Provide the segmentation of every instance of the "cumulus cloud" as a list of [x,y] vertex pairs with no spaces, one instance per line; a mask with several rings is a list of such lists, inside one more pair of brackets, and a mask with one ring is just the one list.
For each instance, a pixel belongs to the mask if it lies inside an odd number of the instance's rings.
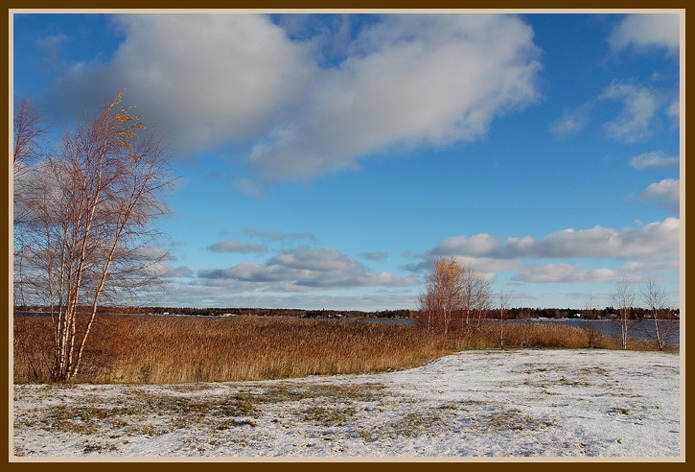
[[177,267],[168,267],[167,272],[166,270],[165,276],[169,278],[184,277],[190,277],[194,275],[193,270],[186,266],[179,266]]
[[[434,259],[438,257],[454,257],[461,265],[470,266],[490,280],[494,279],[500,272],[513,272],[512,281],[534,283],[581,283],[606,281],[618,278],[620,273],[627,272],[632,273],[678,269],[680,225],[679,218],[667,218],[661,222],[655,222],[636,228],[627,227],[619,230],[600,226],[582,230],[568,229],[551,233],[539,239],[530,236],[510,237],[505,240],[484,233],[471,236],[464,235],[447,238],[419,257],[422,261],[406,265],[404,269],[416,272],[431,271]],[[591,269],[582,263],[572,264],[565,262],[542,264],[533,261],[546,259],[583,260],[607,260],[622,259],[626,261],[619,267],[604,267]]]
[[[491,257],[481,257],[450,254],[446,257],[453,257],[460,265],[474,269],[479,274],[488,280],[492,281],[501,272],[515,271],[523,269],[524,264],[521,260],[512,258],[506,259]],[[424,259],[421,262],[408,264],[403,267],[404,270],[415,272],[431,272],[434,268],[433,262],[436,257],[431,250],[420,258]]]
[[656,48],[666,49],[668,55],[672,55],[678,52],[680,41],[680,20],[678,14],[634,14],[628,16],[620,23],[616,27],[609,38],[609,43],[612,51],[617,52],[630,48],[640,52]]
[[310,249],[306,246],[282,253],[271,258],[263,264],[245,262],[227,269],[203,269],[198,272],[198,277],[207,280],[217,280],[258,284],[272,284],[272,289],[283,291],[300,291],[306,288],[322,289],[333,288],[378,287],[399,287],[413,285],[417,280],[417,276],[399,277],[387,272],[375,274],[369,272],[365,266],[333,249],[329,248]]
[[614,270],[606,268],[602,268],[591,270],[582,265],[573,265],[564,263],[543,265],[531,264],[525,265],[523,270],[512,277],[514,281],[541,283],[579,283],[602,282],[616,279],[620,275]]
[[662,106],[659,96],[651,89],[633,84],[616,81],[604,90],[600,98],[605,99],[618,100],[622,102],[623,108],[617,118],[604,124],[604,130],[607,136],[614,139],[630,143],[641,141],[651,136],[654,131],[654,123],[657,113]]
[[451,237],[446,239],[439,243],[437,247],[430,251],[431,254],[436,256],[443,255],[465,255],[472,256],[489,255],[499,248],[500,243],[498,239],[488,234],[482,233],[470,237],[465,235]]
[[495,259],[551,258],[652,258],[671,257],[678,254],[680,226],[680,220],[676,218],[667,218],[662,222],[653,222],[638,229],[626,228],[619,230],[598,225],[593,228],[581,230],[567,229],[552,233],[540,239],[536,239],[530,236],[520,237],[509,237],[505,242],[486,233],[472,236],[458,236],[446,239],[425,254],[426,259],[442,256],[462,256],[487,257]]
[[[514,15],[386,15],[364,25],[343,57],[326,62],[313,41],[292,39],[288,32],[265,15],[239,14],[195,15],[169,14],[161,15],[119,15],[117,22],[126,38],[108,64],[73,64],[56,82],[54,97],[62,104],[91,109],[125,87],[128,101],[138,105],[147,120],[160,120],[180,151],[192,152],[233,143],[241,150],[235,154],[255,175],[240,178],[237,188],[257,193],[265,188],[254,181],[270,182],[280,179],[309,179],[319,175],[358,167],[360,160],[396,146],[446,145],[459,141],[474,140],[484,135],[495,117],[535,101],[539,50],[534,44],[532,28]],[[333,34],[342,35],[348,30],[341,28]]]
[[213,252],[222,252],[247,253],[264,253],[268,251],[268,246],[261,244],[246,243],[244,244],[236,240],[228,240],[213,244],[208,248]]
[[250,158],[250,164],[267,178],[304,179],[325,173],[357,168],[359,159],[397,145],[435,144],[444,145],[463,140],[473,140],[483,135],[494,117],[513,108],[529,103],[536,98],[535,81],[539,66],[531,29],[518,18],[498,15],[393,15],[364,29],[356,43],[359,51],[334,68],[325,71],[312,94],[306,97],[305,106],[278,123],[264,141],[255,146]]
[[630,166],[638,170],[654,167],[665,167],[678,165],[679,161],[679,157],[673,157],[665,155],[663,152],[657,151],[639,155],[631,159]]
[[57,81],[54,94],[64,103],[73,102],[82,109],[91,109],[125,87],[128,101],[138,105],[138,111],[151,121],[160,121],[179,150],[190,152],[222,145],[232,140],[240,141],[262,137],[285,107],[305,94],[315,72],[308,48],[303,43],[289,41],[283,30],[264,15],[228,14],[194,15],[185,14],[117,15],[116,22],[127,37],[108,64],[76,64]]
[[680,260],[669,260],[667,261],[629,261],[622,265],[617,269],[622,273],[626,273],[630,274],[635,273],[652,273],[679,269],[680,265]]
[[299,248],[274,257],[268,261],[268,265],[273,266],[275,265],[288,268],[300,270],[319,271],[329,272],[334,271],[349,271],[359,266],[358,262],[350,258],[343,255],[337,250],[329,248],[325,248],[311,249],[303,246]]
[[666,209],[674,213],[678,213],[680,206],[680,179],[664,179],[659,182],[652,183],[640,193],[640,199],[644,202],[653,203]]

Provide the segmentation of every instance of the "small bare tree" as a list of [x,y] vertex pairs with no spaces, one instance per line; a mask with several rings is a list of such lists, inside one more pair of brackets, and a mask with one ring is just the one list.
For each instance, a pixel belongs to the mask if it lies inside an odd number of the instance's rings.
[[121,106],[123,91],[95,116],[65,135],[61,152],[38,163],[31,179],[18,189],[20,204],[28,216],[14,228],[25,236],[23,271],[14,274],[24,286],[30,287],[33,300],[49,306],[54,325],[55,350],[53,374],[54,380],[71,380],[77,375],[100,302],[111,293],[137,290],[158,279],[157,271],[153,270],[165,255],[160,250],[155,257],[142,248],[151,245],[156,233],[150,226],[153,220],[165,212],[166,207],[158,195],[171,183],[167,166],[168,154],[158,133],[141,134],[146,127],[140,117],[133,115],[130,107]]
[[460,325],[465,324],[466,331],[470,332],[471,322],[474,318],[477,318],[479,328],[482,317],[490,310],[492,303],[492,297],[490,283],[483,276],[479,274],[469,265],[464,267],[462,275],[462,302],[461,311],[457,314],[460,318]]
[[623,276],[615,285],[615,290],[612,297],[618,311],[617,320],[619,324],[621,336],[621,347],[627,350],[628,342],[628,334],[631,327],[635,325],[637,321],[632,319],[632,309],[634,306],[636,298],[632,282]]
[[15,168],[19,164],[27,165],[38,156],[39,152],[38,143],[40,137],[46,134],[45,118],[38,107],[32,105],[27,98],[23,98],[15,109],[13,127],[14,139],[13,165]]
[[[15,108],[13,124],[13,141],[14,147],[12,159],[14,188],[21,182],[28,180],[31,164],[41,156],[39,139],[47,133],[47,129],[44,116],[37,107],[32,105],[27,98],[23,98]],[[15,232],[13,240],[14,250],[14,261],[15,271],[21,274],[23,270],[25,241],[22,232]],[[13,206],[13,221],[15,225],[20,224],[27,218],[26,206],[17,201],[17,195],[24,194],[15,192]],[[26,304],[20,276],[19,283],[15,284],[15,294],[14,301],[20,300],[22,305]]]
[[456,320],[459,319],[458,328],[469,327],[474,315],[479,314],[490,307],[490,284],[470,267],[462,266],[453,258],[446,258],[440,257],[434,261],[435,271],[426,278],[426,292],[420,298],[420,311],[421,321],[426,324],[428,330],[441,329],[445,334],[456,327]]
[[666,315],[668,305],[666,293],[658,284],[655,277],[649,277],[646,282],[642,285],[640,292],[641,297],[644,304],[649,311],[654,323],[654,337],[660,350],[664,350],[666,346],[668,337],[675,331],[675,323],[672,317]]

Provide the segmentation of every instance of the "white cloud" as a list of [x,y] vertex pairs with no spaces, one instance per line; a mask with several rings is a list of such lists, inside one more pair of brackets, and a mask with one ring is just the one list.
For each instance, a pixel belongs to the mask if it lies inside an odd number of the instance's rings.
[[250,283],[257,287],[262,286],[274,291],[302,291],[306,289],[350,288],[361,287],[397,287],[410,286],[417,282],[417,276],[399,277],[387,272],[375,274],[370,273],[365,266],[333,249],[329,248],[310,249],[304,246],[271,258],[263,264],[244,262],[228,269],[205,269],[198,272],[198,277],[209,283],[220,281],[226,284],[230,282]]
[[678,213],[680,206],[680,179],[664,179],[659,182],[650,184],[647,188],[642,191],[640,195],[640,199],[645,202],[653,203],[666,209],[674,213]]
[[300,247],[298,249],[284,253],[273,258],[268,261],[268,265],[277,265],[294,269],[316,271],[349,271],[359,266],[358,262],[341,254],[339,251],[329,248],[310,249],[306,247]]
[[639,52],[655,48],[665,49],[670,56],[678,52],[680,40],[680,22],[678,14],[634,14],[626,17],[614,30],[609,39],[609,44],[615,53],[631,47]]
[[[457,236],[443,240],[433,248],[420,256],[421,262],[407,265],[405,269],[415,272],[432,270],[433,260],[439,256],[453,257],[462,265],[470,266],[491,281],[501,272],[513,272],[511,280],[515,282],[544,283],[580,283],[601,282],[618,279],[621,273],[650,273],[678,269],[679,254],[680,219],[667,217],[663,222],[655,222],[636,228],[627,227],[619,230],[598,225],[593,228],[581,230],[567,229],[551,233],[539,239],[530,236],[520,237],[510,237],[504,240],[485,234],[470,236]],[[565,262],[542,264],[531,261],[544,259],[587,260],[605,260],[606,265],[617,259],[624,259],[623,264],[618,267],[602,267],[591,269],[582,263],[572,264]]]
[[667,115],[671,120],[675,126],[679,126],[680,122],[680,102],[678,98],[676,98],[667,109]]
[[626,228],[619,230],[598,225],[593,228],[581,230],[567,229],[552,233],[540,239],[536,239],[529,236],[521,237],[509,237],[505,242],[486,234],[471,236],[457,236],[443,240],[437,246],[426,253],[425,258],[429,260],[441,255],[454,256],[486,257],[500,259],[553,258],[657,258],[677,256],[679,245],[680,221],[676,218],[667,218],[662,222],[653,222],[638,229]]
[[222,145],[232,140],[240,141],[262,137],[273,122],[293,101],[305,94],[316,71],[306,44],[289,41],[282,29],[262,15],[240,14],[216,14],[204,15],[176,14],[136,15],[118,15],[117,23],[127,37],[107,65],[87,64],[62,77],[58,82],[55,93],[65,102],[73,101],[82,108],[92,109],[96,104],[103,102],[125,87],[127,101],[138,105],[138,110],[150,123],[160,120],[179,151],[193,152]]
[[641,170],[652,167],[664,167],[678,165],[679,161],[679,157],[673,157],[667,156],[662,152],[656,151],[639,155],[631,159],[630,166],[636,169]]
[[604,124],[604,132],[611,138],[630,143],[644,140],[653,134],[654,121],[657,113],[662,105],[657,94],[651,89],[624,82],[614,82],[605,89],[600,97],[602,99],[611,99],[623,101],[623,109],[616,119]]
[[489,254],[499,247],[499,240],[489,234],[481,233],[470,237],[465,235],[448,238],[439,243],[438,246],[431,251],[431,255],[445,255],[456,254],[474,256]]
[[670,260],[666,261],[648,261],[644,262],[640,261],[629,261],[622,265],[617,269],[622,273],[652,273],[679,269],[680,264],[679,260]]
[[[160,120],[179,153],[192,153],[233,143],[238,146],[235,155],[247,163],[253,175],[241,176],[236,185],[242,191],[261,194],[268,184],[278,179],[308,179],[322,174],[357,168],[360,160],[396,146],[441,145],[483,137],[495,117],[535,101],[539,51],[533,42],[533,30],[518,17],[497,14],[385,15],[363,27],[338,63],[324,63],[326,51],[316,41],[331,45],[342,44],[350,22],[344,20],[330,41],[323,32],[316,40],[291,40],[287,32],[262,14],[158,15],[119,15],[117,23],[127,37],[109,63],[85,63],[69,68],[57,79],[53,94],[60,105],[92,109],[125,87],[127,102],[139,105],[139,111],[151,124]],[[244,158],[244,149],[252,150]]]
[[[501,272],[515,271],[523,268],[523,261],[516,259],[505,259],[493,257],[480,257],[464,255],[447,254],[446,257],[453,257],[461,266],[470,267],[486,279],[491,281]],[[429,251],[423,256],[419,256],[424,260],[418,263],[408,264],[402,268],[414,272],[431,272],[434,267],[433,261],[437,256],[433,254],[436,251]]]
[[576,266],[564,263],[554,264],[541,265],[533,264],[525,265],[523,270],[512,277],[512,280],[516,281],[538,283],[579,283],[602,282],[616,279],[619,275],[616,271],[605,268],[590,270],[581,264]]
[[185,266],[179,266],[177,267],[169,267],[165,275],[167,277],[190,277],[194,275],[194,273],[189,267]]
[[535,80],[539,65],[530,27],[515,17],[495,15],[393,15],[365,29],[357,40],[358,54],[351,56],[338,67],[324,71],[311,94],[305,97],[304,106],[295,110],[277,123],[266,140],[256,145],[250,159],[251,165],[267,179],[305,179],[324,173],[357,168],[360,159],[395,145],[416,145],[423,144],[446,145],[456,141],[477,139],[484,134],[495,116],[536,99]]

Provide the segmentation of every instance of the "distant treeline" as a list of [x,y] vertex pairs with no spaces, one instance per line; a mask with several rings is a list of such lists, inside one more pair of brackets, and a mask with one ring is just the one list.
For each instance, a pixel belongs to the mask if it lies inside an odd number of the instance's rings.
[[[388,310],[368,312],[353,310],[319,310],[260,308],[203,308],[181,307],[112,307],[104,306],[99,308],[99,314],[159,315],[209,316],[213,317],[224,316],[253,316],[311,318],[371,318],[394,319],[407,319],[414,318],[416,312],[412,310]],[[17,306],[15,311],[24,312],[47,313],[51,310],[47,307],[39,306]],[[77,310],[86,312],[87,307],[83,310]]]
[[[542,318],[553,319],[573,318],[592,319],[610,319],[616,317],[618,313],[617,309],[612,307],[608,307],[601,309],[583,309],[561,308],[523,308],[512,308],[508,310],[505,316],[508,319]],[[635,319],[643,319],[651,316],[649,310],[637,307],[631,308],[631,317]],[[680,309],[666,309],[661,312],[659,317],[668,318],[678,318],[680,314]],[[491,314],[491,318],[497,318],[498,314],[493,310]]]
[[[99,309],[100,314],[161,315],[208,316],[214,317],[225,316],[242,316],[287,317],[313,319],[346,318],[353,319],[357,318],[376,319],[417,319],[417,311],[407,309],[374,311],[370,312],[355,310],[316,310],[261,308],[203,308],[181,307],[110,307],[106,306]],[[522,307],[508,309],[505,315],[505,319],[519,319],[538,318],[557,319],[570,318],[593,319],[609,319],[617,316],[617,309],[610,307],[601,309],[539,308]],[[15,311],[26,312],[49,313],[48,307],[38,306],[17,306]],[[650,317],[649,311],[642,308],[632,308],[631,316],[636,319],[641,319]],[[666,309],[659,316],[665,318],[678,318],[680,314],[680,309]],[[499,312],[493,309],[482,315],[486,318],[499,318]],[[84,307],[85,313],[89,307]]]
[[371,312],[352,310],[315,310],[293,309],[243,308],[177,308],[147,307],[138,309],[143,313],[160,314],[172,314],[206,316],[257,316],[280,317],[311,318],[374,318],[397,319],[408,319],[414,316],[415,311],[411,310],[387,310]]

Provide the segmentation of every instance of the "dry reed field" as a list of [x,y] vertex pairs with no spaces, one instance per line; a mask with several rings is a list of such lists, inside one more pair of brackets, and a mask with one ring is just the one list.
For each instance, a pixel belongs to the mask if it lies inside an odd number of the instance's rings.
[[[404,369],[423,365],[432,360],[461,349],[500,348],[499,326],[493,323],[485,323],[445,336],[412,324],[348,321],[242,317],[228,318],[160,318],[108,316],[97,319],[90,338],[83,368],[75,381],[97,383],[142,383],[165,384],[196,382],[273,379],[325,375],[375,372]],[[14,315],[14,383],[50,382],[52,327],[50,318]],[[537,324],[506,324],[504,328],[504,347],[594,348],[616,348],[616,341],[585,329]],[[634,343],[633,348],[652,349],[651,345]]]

